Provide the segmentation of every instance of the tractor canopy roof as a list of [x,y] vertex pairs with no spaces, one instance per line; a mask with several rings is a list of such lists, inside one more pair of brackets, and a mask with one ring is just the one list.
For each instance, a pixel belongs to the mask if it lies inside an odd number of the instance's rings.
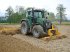
[[27,11],[32,11],[32,10],[36,12],[41,12],[45,10],[43,9],[38,9],[32,8],[28,8]]

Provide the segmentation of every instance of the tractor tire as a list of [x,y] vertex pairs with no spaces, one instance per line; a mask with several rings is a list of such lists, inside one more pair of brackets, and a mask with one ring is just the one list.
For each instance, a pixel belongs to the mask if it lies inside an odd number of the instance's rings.
[[28,26],[26,21],[23,21],[21,24],[21,32],[24,36],[25,35],[28,33]]
[[42,26],[39,25],[35,25],[32,30],[32,33],[35,38],[39,38],[43,36],[44,34],[44,32]]

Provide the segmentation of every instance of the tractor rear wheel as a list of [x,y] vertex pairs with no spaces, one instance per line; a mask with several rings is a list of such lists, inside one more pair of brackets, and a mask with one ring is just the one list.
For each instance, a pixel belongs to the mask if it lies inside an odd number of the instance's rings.
[[35,25],[32,30],[32,33],[34,37],[38,38],[43,36],[44,34],[44,32],[42,26],[38,25]]
[[24,20],[21,24],[21,33],[25,35],[27,34],[28,30],[27,22],[25,21]]

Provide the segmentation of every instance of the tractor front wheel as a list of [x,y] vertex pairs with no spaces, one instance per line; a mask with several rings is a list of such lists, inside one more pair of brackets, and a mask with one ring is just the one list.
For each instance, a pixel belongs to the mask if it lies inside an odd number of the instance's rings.
[[42,26],[38,25],[35,25],[32,30],[32,33],[34,37],[38,38],[43,36],[44,34],[44,32]]

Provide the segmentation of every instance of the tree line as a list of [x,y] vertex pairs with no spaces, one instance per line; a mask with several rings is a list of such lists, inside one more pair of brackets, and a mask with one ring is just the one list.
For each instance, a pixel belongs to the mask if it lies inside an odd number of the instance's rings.
[[[16,9],[14,9],[10,6],[6,9],[5,18],[6,16],[6,20],[0,20],[0,22],[11,23],[20,23],[21,19],[26,18],[26,8],[25,10],[23,6],[16,6]],[[65,12],[66,8],[63,8],[65,7],[61,4],[59,4],[56,9],[57,9],[57,13],[56,16],[53,12],[49,12],[48,18],[49,20],[54,21],[56,20],[60,22],[60,25],[63,20],[67,20]],[[46,11],[46,13],[47,13],[47,12]]]

